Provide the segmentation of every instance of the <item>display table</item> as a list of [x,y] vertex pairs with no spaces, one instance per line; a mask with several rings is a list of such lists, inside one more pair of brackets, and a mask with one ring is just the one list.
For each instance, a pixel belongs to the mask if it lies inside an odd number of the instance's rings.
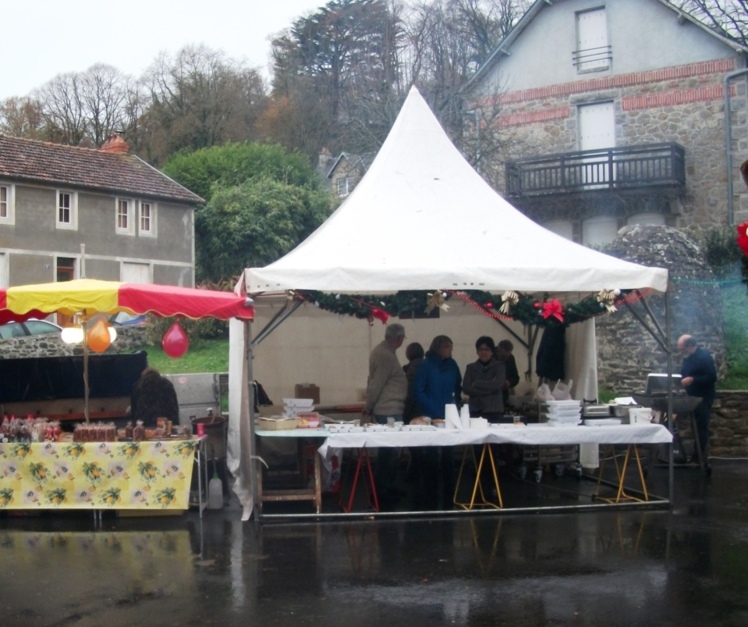
[[481,429],[435,429],[427,431],[398,431],[394,430],[330,433],[318,451],[323,457],[327,456],[330,448],[365,448],[436,446],[454,446],[492,444],[512,444],[530,446],[592,444],[663,444],[672,442],[672,435],[663,425],[647,423],[630,425],[600,426],[569,426],[557,427],[544,423],[519,427],[511,424]]
[[[11,509],[170,510],[188,509],[190,488],[195,459],[200,460],[203,438],[133,442],[70,442],[0,443],[0,509]],[[199,471],[201,513],[204,488],[203,473]]]
[[[615,445],[630,445],[629,452],[636,455],[636,444],[667,444],[672,442],[672,434],[661,424],[645,424],[602,426],[571,426],[557,427],[544,423],[524,426],[499,425],[483,429],[454,430],[450,429],[414,430],[397,430],[384,427],[379,430],[362,429],[351,432],[332,432],[326,428],[271,431],[257,430],[256,434],[260,442],[266,438],[282,438],[297,439],[301,451],[301,441],[309,438],[324,439],[314,460],[314,486],[288,490],[264,491],[262,485],[262,473],[258,471],[258,508],[261,516],[263,502],[273,501],[312,500],[319,515],[321,506],[321,483],[320,460],[329,463],[337,449],[357,449],[360,453],[372,448],[394,447],[449,446],[480,446],[480,456],[472,460],[475,467],[485,467],[492,475],[493,484],[498,488],[498,480],[492,453],[487,445],[494,444],[512,444],[526,446],[576,445],[585,443]],[[488,498],[476,498],[476,491],[480,492],[480,488],[476,482],[469,503],[455,503],[463,509],[471,509],[476,506],[489,505]],[[620,490],[625,478],[625,468],[616,475]],[[490,503],[492,507],[503,507],[499,491],[496,504]],[[368,455],[359,455],[359,460],[367,461]]]

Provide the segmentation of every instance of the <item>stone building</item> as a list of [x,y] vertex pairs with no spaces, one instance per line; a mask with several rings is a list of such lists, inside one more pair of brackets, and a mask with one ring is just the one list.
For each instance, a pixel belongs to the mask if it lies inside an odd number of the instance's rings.
[[600,245],[613,240],[619,228],[628,224],[657,224],[685,229],[736,223],[748,218],[748,193],[740,180],[739,166],[748,155],[748,111],[746,107],[746,48],[719,36],[664,0],[537,0],[465,87],[470,107],[485,114],[480,119],[493,119],[493,127],[477,129],[485,137],[497,133],[507,148],[502,162],[493,164],[500,191],[518,208],[551,230],[585,244]]

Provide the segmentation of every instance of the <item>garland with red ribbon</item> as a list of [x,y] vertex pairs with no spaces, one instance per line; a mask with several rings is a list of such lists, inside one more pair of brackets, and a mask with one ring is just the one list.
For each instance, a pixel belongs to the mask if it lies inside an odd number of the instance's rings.
[[[558,325],[566,326],[604,314],[614,312],[619,304],[632,303],[642,298],[652,290],[640,290],[615,291],[603,290],[596,295],[592,294],[577,302],[564,305],[557,298],[545,298],[541,300],[536,297],[508,291],[511,297],[506,303],[508,310],[505,315],[498,311],[494,301],[501,301],[503,297],[483,291],[444,291],[439,293],[444,300],[455,297],[472,306],[485,315],[498,320],[517,321],[527,325],[544,327]],[[436,292],[416,291],[399,292],[388,295],[355,297],[343,294],[336,295],[320,292],[309,292],[295,291],[292,296],[307,301],[324,310],[341,315],[349,315],[368,320],[370,325],[377,319],[385,325],[392,316],[406,318],[410,315],[425,313]]]

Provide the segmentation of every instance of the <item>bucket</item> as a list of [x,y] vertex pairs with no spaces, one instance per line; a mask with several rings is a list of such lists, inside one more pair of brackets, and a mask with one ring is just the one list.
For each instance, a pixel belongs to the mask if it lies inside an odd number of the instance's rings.
[[208,459],[222,459],[226,457],[226,430],[228,419],[223,416],[209,416],[200,418],[190,417],[190,420],[193,426],[193,433],[197,433],[198,425],[202,426],[207,437]]

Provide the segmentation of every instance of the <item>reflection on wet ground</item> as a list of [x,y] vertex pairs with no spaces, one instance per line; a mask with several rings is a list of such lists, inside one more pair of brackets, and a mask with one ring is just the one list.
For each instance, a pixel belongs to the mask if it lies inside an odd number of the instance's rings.
[[[674,503],[671,510],[638,510],[434,518],[307,522],[241,523],[238,503],[200,518],[193,510],[181,516],[124,518],[105,513],[101,530],[94,528],[92,514],[48,514],[31,517],[0,515],[0,619],[4,625],[358,625],[500,625],[580,624],[585,625],[743,625],[748,623],[748,463],[714,461],[711,479],[692,469],[676,470]],[[654,468],[648,481],[666,495],[667,470]]]

